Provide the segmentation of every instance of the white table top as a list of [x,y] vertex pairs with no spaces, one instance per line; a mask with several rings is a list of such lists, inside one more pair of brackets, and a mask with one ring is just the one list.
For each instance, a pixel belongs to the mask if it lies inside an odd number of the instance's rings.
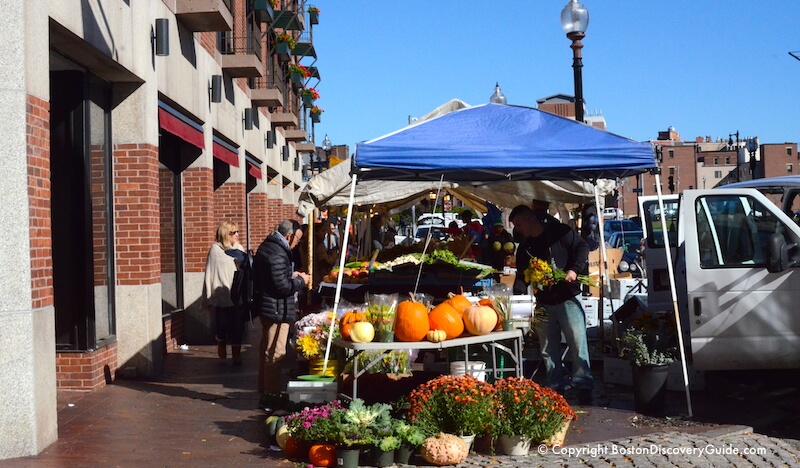
[[516,339],[522,337],[522,330],[516,329],[509,331],[494,331],[486,335],[474,336],[467,336],[451,339],[436,343],[427,341],[409,342],[382,342],[356,343],[338,338],[334,339],[333,344],[342,348],[357,350],[383,350],[406,349],[443,349],[467,345],[498,341],[506,339]]

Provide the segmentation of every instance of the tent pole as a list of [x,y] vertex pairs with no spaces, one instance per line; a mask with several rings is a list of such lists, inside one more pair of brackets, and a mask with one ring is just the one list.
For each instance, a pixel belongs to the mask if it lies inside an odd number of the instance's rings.
[[604,291],[604,285],[608,270],[607,261],[607,255],[604,237],[603,219],[600,202],[599,189],[595,180],[593,185],[597,220],[600,237],[600,259],[598,267],[599,274],[598,281],[599,298],[598,299],[598,340],[601,353],[604,353],[604,302],[605,298]]
[[337,276],[337,282],[333,307],[331,315],[331,322],[328,336],[323,364],[323,370],[322,375],[325,375],[327,368],[327,363],[330,356],[330,351],[333,333],[332,333],[337,317],[338,306],[340,301],[343,278],[343,272],[346,261],[347,247],[349,244],[349,236],[355,195],[355,191],[357,179],[357,175],[353,173],[351,183],[351,188],[345,227],[345,232],[340,251],[339,273]]
[[681,323],[677,301],[677,295],[675,283],[675,277],[671,250],[666,222],[665,210],[663,201],[663,197],[661,188],[660,173],[655,172],[655,180],[662,232],[664,243],[668,273],[669,277],[673,311],[676,323],[680,357],[687,404],[688,416],[692,418],[693,414],[689,386],[687,366]]

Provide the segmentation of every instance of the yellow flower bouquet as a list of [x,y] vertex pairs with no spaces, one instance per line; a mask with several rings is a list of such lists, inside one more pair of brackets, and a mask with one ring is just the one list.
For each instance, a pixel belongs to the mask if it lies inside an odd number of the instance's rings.
[[[529,265],[524,271],[524,276],[525,282],[532,285],[536,293],[550,287],[565,279],[566,273],[561,269],[557,267],[554,263],[543,260],[533,256],[530,260]],[[596,287],[597,283],[596,279],[588,275],[578,275],[577,282],[584,285]]]
[[[307,315],[301,319],[295,324],[297,336],[295,346],[299,355],[308,360],[323,358],[325,351],[331,326],[333,311],[326,311],[324,312],[314,313]],[[338,319],[334,323],[332,339],[340,336],[338,324]]]

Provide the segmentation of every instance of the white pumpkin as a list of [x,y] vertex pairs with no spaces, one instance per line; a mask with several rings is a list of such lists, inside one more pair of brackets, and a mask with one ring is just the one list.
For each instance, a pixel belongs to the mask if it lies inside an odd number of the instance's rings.
[[470,334],[475,335],[484,335],[489,333],[494,330],[497,324],[498,316],[494,309],[487,306],[475,305],[467,308],[464,312],[463,319],[465,327]]
[[352,342],[357,343],[366,343],[370,342],[374,339],[375,333],[374,327],[371,323],[367,322],[357,322],[352,325],[350,336]]

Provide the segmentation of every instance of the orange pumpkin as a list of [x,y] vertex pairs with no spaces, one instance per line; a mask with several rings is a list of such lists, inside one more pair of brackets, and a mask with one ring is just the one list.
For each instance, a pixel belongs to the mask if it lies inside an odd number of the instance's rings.
[[308,455],[309,461],[316,467],[332,467],[336,465],[337,459],[334,444],[314,444],[309,448]]
[[396,310],[394,329],[394,335],[396,340],[406,342],[412,342],[423,340],[430,328],[429,323],[427,307],[422,303],[409,300],[399,303]]
[[472,335],[484,335],[490,333],[495,327],[498,319],[497,314],[493,308],[486,306],[477,305],[469,307],[465,310],[463,319],[466,328]]
[[448,293],[449,298],[445,302],[452,306],[458,313],[462,315],[466,309],[472,305],[471,301],[464,295],[460,294]]
[[304,458],[307,454],[308,448],[305,441],[299,438],[293,436],[289,436],[286,440],[283,450],[287,458],[296,459],[300,459]]
[[339,326],[341,335],[343,339],[347,340],[351,340],[351,333],[353,324],[360,322],[366,321],[366,317],[364,313],[355,312],[354,310],[350,312],[346,312],[340,319]]
[[434,308],[428,315],[429,323],[429,329],[433,330],[437,329],[445,331],[447,339],[455,338],[461,335],[464,330],[464,323],[459,312],[445,301]]

